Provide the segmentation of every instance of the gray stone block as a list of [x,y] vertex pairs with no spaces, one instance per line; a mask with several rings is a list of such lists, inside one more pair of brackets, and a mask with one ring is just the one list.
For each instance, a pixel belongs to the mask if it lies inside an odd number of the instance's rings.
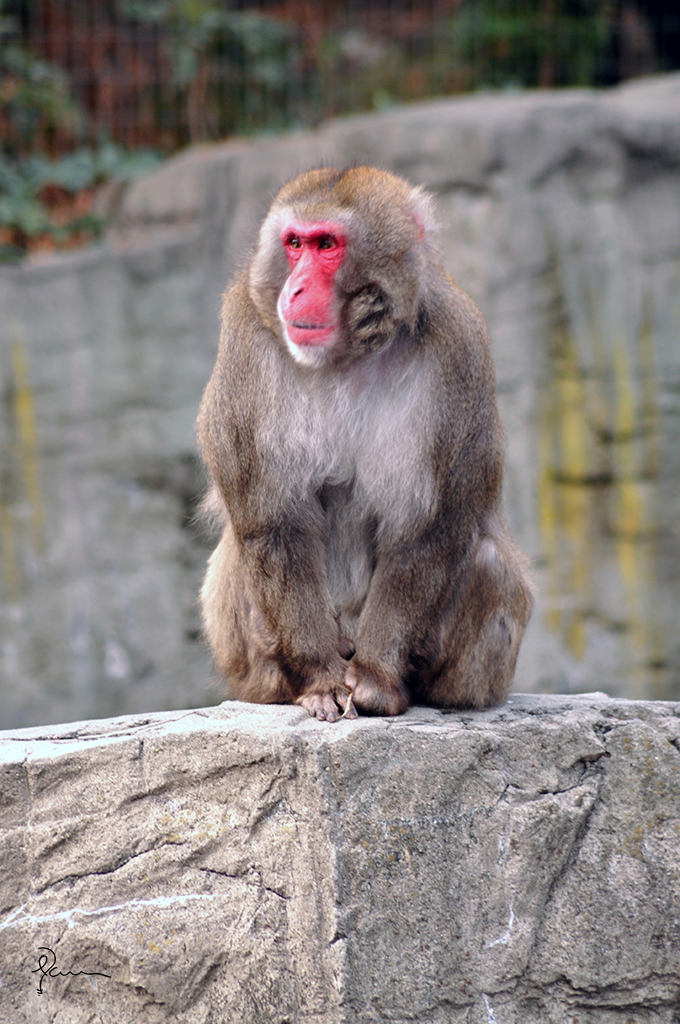
[[[168,1021],[186,1024],[301,1022],[320,1024],[433,1022],[451,1024],[676,1024],[680,993],[680,828],[680,704],[634,703],[592,694],[579,697],[513,696],[506,706],[483,713],[448,713],[417,707],[397,719],[361,719],[332,726],[311,720],[300,709],[227,703],[215,708],[20,731],[0,735],[0,842],[4,870],[0,879],[0,1018],[3,1024]],[[38,957],[50,955],[52,949],[58,970],[101,973],[41,976]]]

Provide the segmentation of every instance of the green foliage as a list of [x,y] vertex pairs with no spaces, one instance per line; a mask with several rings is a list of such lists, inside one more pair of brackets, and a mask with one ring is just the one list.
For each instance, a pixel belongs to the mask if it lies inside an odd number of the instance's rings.
[[436,26],[428,24],[407,38],[374,36],[360,26],[337,20],[338,30],[332,33],[322,12],[317,16],[314,46],[304,45],[305,27],[284,24],[262,13],[230,10],[228,0],[117,0],[121,14],[157,26],[174,72],[175,100],[166,91],[161,101],[171,105],[179,99],[185,141],[219,137],[226,134],[312,123],[324,116],[481,87],[591,85],[597,83],[601,60],[612,31],[614,0],[462,0],[454,16]]
[[[156,167],[161,159],[155,152],[147,150],[126,151],[108,142],[96,149],[81,148],[58,159],[50,159],[37,153],[20,159],[0,155],[0,238],[0,262],[13,261],[24,256],[33,241],[39,238],[51,240],[57,245],[65,244],[76,235],[96,239],[103,226],[101,219],[90,214],[69,211],[69,198],[96,187],[108,179],[129,180]],[[60,199],[65,216],[57,217],[53,207],[46,198],[50,193]]]
[[283,85],[288,60],[287,45],[290,33],[284,24],[255,11],[238,12],[224,9],[224,5],[213,0],[120,0],[119,5],[122,13],[134,20],[158,25],[162,29],[167,50],[173,65],[176,83],[182,87],[188,87],[197,73],[202,59],[216,55],[228,64],[241,67],[248,63],[248,74],[255,80],[264,84]]
[[[111,143],[104,143],[95,148],[82,146],[73,149],[85,134],[86,118],[73,98],[68,76],[59,68],[37,57],[17,42],[19,28],[15,20],[5,15],[6,1],[0,0],[0,261],[12,261],[22,257],[36,240],[61,246],[78,237],[86,240],[97,237],[102,227],[101,220],[87,212],[94,189],[108,179],[128,180],[157,166],[161,157],[149,150],[126,151]],[[46,154],[65,146],[72,150],[53,160]]]
[[[112,0],[108,14],[154,26],[172,72],[140,91],[146,111],[155,110],[158,143],[169,148],[192,141],[314,123],[324,116],[483,87],[496,88],[595,84],[612,29],[614,0],[461,0],[455,14],[437,26],[425,21],[408,36],[379,37],[360,25],[337,20],[337,31],[330,31],[327,9],[309,7],[310,26],[291,25],[253,10],[235,11],[228,0]],[[94,189],[110,178],[127,179],[154,167],[160,157],[149,151],[127,152],[110,143],[87,149],[82,142],[103,130],[90,122],[75,101],[67,74],[21,45],[18,22],[7,15],[8,0],[0,0],[0,258],[16,258],[34,245],[96,237],[102,224],[88,212]]]
[[[164,47],[173,69],[175,87],[182,112],[181,122],[186,132],[185,141],[213,138],[258,127],[282,127],[290,121],[289,102],[289,86],[297,77],[299,47],[292,29],[280,21],[258,12],[229,10],[221,0],[118,0],[119,9],[127,18],[159,26]],[[168,103],[167,94],[159,100]]]
[[76,139],[82,131],[84,120],[72,96],[68,76],[56,66],[38,58],[16,42],[18,26],[14,18],[4,16],[5,0],[0,0],[0,136],[3,152],[26,153],[39,147],[48,148],[57,135],[70,139]]
[[583,86],[596,84],[599,63],[611,32],[611,0],[464,0],[459,10],[449,21],[447,34],[452,45],[452,55],[466,78],[467,87],[490,86],[494,87]]
[[157,167],[161,158],[155,151],[144,149],[128,151],[108,142],[95,149],[82,147],[53,161],[37,153],[22,161],[21,167],[26,180],[38,191],[46,185],[54,185],[73,194],[83,189],[98,185],[110,178],[128,180],[139,176]]

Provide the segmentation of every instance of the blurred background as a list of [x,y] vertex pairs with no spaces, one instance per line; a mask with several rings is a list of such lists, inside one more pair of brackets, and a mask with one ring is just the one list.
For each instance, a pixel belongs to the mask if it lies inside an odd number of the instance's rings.
[[201,638],[195,597],[213,540],[196,525],[195,506],[203,485],[192,424],[216,351],[218,296],[249,246],[269,194],[286,177],[320,160],[377,163],[431,187],[438,200],[443,258],[487,316],[497,364],[499,398],[509,437],[506,500],[513,531],[535,562],[541,596],[518,666],[516,689],[546,692],[601,690],[626,697],[680,697],[680,341],[680,9],[662,0],[402,0],[234,3],[224,0],[0,0],[0,728],[201,705],[220,700]]
[[0,172],[0,258],[13,259],[18,249],[79,244],[102,229],[100,208],[91,209],[93,187],[108,178],[124,179],[146,171],[158,159],[192,143],[313,126],[332,116],[476,90],[609,86],[631,78],[680,68],[680,8],[666,0],[311,0],[265,0],[258,4],[228,0],[0,0],[0,130],[2,141]]

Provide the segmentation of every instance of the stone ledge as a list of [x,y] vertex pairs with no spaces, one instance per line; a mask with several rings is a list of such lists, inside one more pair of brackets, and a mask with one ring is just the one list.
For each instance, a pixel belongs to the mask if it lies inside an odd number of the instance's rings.
[[[514,696],[502,707],[481,713],[446,713],[417,706],[400,718],[326,724],[310,719],[300,709],[227,703],[213,709],[136,716],[0,733],[1,966],[0,1019],[7,1024],[41,1021],[73,1024],[146,1021],[340,1024],[344,1022],[432,1022],[436,1024],[654,1024],[677,1021],[680,980],[680,704],[629,702],[592,694],[579,697]],[[57,970],[101,973],[43,977],[39,996],[38,947],[54,951]]]

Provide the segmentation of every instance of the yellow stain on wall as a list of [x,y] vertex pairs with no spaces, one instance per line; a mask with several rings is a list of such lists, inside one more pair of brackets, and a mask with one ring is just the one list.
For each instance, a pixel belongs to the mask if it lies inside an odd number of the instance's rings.
[[29,378],[25,346],[18,330],[12,345],[12,361],[14,376],[14,410],[19,442],[19,460],[23,477],[26,496],[31,509],[31,529],[34,551],[41,552],[44,541],[44,510],[41,494],[39,472],[38,439],[34,400]]
[[644,476],[649,480],[657,477],[660,467],[660,413],[655,370],[654,341],[649,319],[642,326],[639,341],[639,350],[642,402],[642,418],[645,439],[644,458],[642,469]]
[[559,418],[558,474],[564,481],[573,484],[583,483],[588,475],[590,467],[586,391],[583,380],[573,358],[573,349],[570,360],[563,360],[563,364],[555,382],[556,386]]
[[[659,630],[655,621],[653,600],[656,521],[654,505],[656,496],[650,475],[658,470],[658,404],[655,396],[651,346],[651,332],[644,328],[638,340],[640,358],[639,381],[635,380],[623,338],[616,341],[613,363],[615,386],[615,438],[613,446],[614,486],[612,524],[616,542],[616,554],[620,575],[625,592],[630,624],[629,641],[635,652],[629,693],[631,697],[656,696],[649,692],[645,662],[663,660]],[[641,398],[637,401],[636,382]]]
[[[543,553],[549,566],[555,566],[558,556],[560,523],[554,474],[553,432],[551,428],[551,409],[549,403],[545,403],[541,416],[538,439],[539,470],[538,475],[538,514],[539,528],[542,539]],[[557,604],[559,597],[556,574],[550,573],[548,598],[547,625],[551,631],[559,631],[561,624],[561,616]]]
[[[27,540],[36,556],[44,549],[44,534],[45,516],[40,484],[40,471],[37,428],[34,397],[30,383],[25,346],[20,328],[17,324],[13,330],[13,340],[11,346],[11,362],[12,376],[8,407],[10,443],[3,453],[3,478],[0,482],[0,544],[3,593],[7,600],[14,601],[19,598],[22,584],[21,553]],[[27,538],[25,518],[17,516],[14,506],[17,501],[26,502],[30,509]]]
[[10,509],[0,493],[0,548],[2,555],[2,568],[3,590],[6,597],[11,603],[19,597],[19,574],[14,526]]
[[[590,517],[591,492],[586,482],[592,472],[588,419],[588,398],[586,382],[578,364],[573,340],[561,333],[558,342],[553,378],[547,391],[539,439],[539,522],[546,559],[551,569],[547,628],[561,633],[567,648],[577,660],[585,656],[587,641],[585,616],[589,607]],[[564,596],[569,595],[571,607],[565,607]]]
[[[608,359],[587,374],[580,364],[576,343],[562,329],[556,337],[552,371],[540,419],[539,453],[539,522],[549,581],[547,627],[561,635],[563,644],[577,661],[587,654],[587,619],[599,619],[604,627],[623,628],[619,642],[629,652],[622,659],[629,667],[629,696],[660,696],[660,675],[649,666],[662,663],[664,646],[655,613],[656,475],[658,471],[658,408],[651,329],[646,324],[638,336],[635,367],[623,338],[613,341]],[[623,599],[619,612],[598,606],[594,572],[618,573]]]

